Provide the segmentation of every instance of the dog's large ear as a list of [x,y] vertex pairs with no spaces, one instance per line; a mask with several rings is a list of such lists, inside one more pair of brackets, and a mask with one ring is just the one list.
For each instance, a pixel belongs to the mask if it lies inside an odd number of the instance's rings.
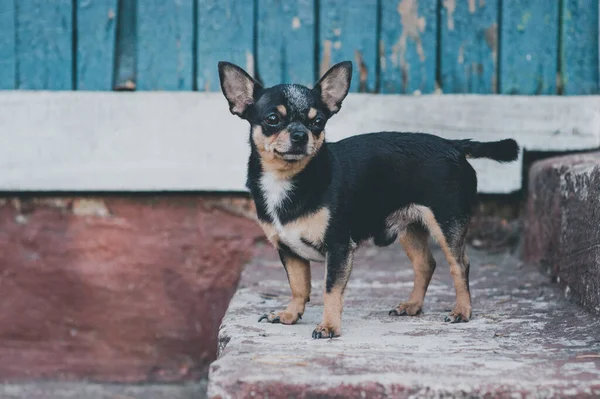
[[254,94],[257,88],[262,86],[246,72],[241,68],[231,63],[220,61],[218,65],[221,89],[224,95],[228,101],[231,113],[238,116],[243,117],[248,107],[254,103]]
[[352,75],[352,62],[348,61],[337,63],[327,71],[315,85],[313,90],[317,92],[324,103],[332,114],[336,113],[340,110],[342,102],[348,93],[350,86]]

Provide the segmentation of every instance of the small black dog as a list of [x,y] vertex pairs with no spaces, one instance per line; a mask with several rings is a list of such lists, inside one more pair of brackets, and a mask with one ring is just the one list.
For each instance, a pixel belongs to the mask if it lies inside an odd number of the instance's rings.
[[399,239],[413,265],[415,275],[413,289],[409,299],[390,311],[390,315],[415,315],[420,313],[428,285],[436,265],[428,246],[429,235],[439,243],[449,264],[456,291],[456,305],[445,321],[466,322],[471,318],[471,300],[469,288],[469,260],[465,252],[465,237],[469,220],[476,202],[477,186],[476,174],[466,158],[490,158],[504,163],[518,159],[519,147],[513,139],[485,143],[468,140],[448,140],[430,134],[386,132],[359,135],[334,143],[325,143],[325,123],[339,111],[351,84],[352,62],[337,63],[310,89],[304,86],[288,84],[265,88],[238,66],[225,62],[219,62],[221,87],[232,113],[248,121],[251,126],[250,137],[251,151],[248,164],[247,185],[255,201],[258,219],[268,238],[278,251],[291,287],[292,299],[286,310],[260,317],[272,323],[294,324],[303,314],[311,292],[310,261],[327,262],[323,320],[312,333],[313,338],[335,337],[340,335],[344,291],[352,269],[353,253],[360,242],[371,239],[379,246],[387,246]]

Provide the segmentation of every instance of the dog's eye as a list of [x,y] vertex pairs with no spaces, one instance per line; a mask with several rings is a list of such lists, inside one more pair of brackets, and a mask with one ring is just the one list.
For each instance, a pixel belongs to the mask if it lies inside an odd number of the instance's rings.
[[317,117],[313,122],[314,127],[318,128],[322,128],[324,126],[324,122],[325,122],[323,118],[319,117]]
[[266,124],[272,126],[277,126],[280,122],[280,118],[277,114],[273,113],[267,116],[265,120]]

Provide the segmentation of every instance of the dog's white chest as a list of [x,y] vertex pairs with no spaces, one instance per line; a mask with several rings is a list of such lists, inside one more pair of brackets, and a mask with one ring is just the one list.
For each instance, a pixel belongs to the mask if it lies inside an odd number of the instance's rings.
[[273,225],[281,242],[285,244],[296,253],[306,259],[321,262],[325,260],[324,256],[312,246],[306,243],[314,242],[316,238],[320,242],[329,216],[328,210],[325,216],[321,213],[317,213],[315,217],[304,218],[299,221],[294,221],[282,225],[277,212],[284,209],[289,198],[290,193],[293,188],[292,183],[286,179],[282,179],[275,175],[267,172],[261,178],[261,187],[264,197],[267,212],[273,221]]

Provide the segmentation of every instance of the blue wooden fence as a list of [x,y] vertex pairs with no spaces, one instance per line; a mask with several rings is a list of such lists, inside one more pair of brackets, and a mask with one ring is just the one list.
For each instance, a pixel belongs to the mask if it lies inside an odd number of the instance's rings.
[[352,91],[384,93],[431,93],[440,89],[443,93],[522,94],[594,94],[599,92],[598,39],[598,0],[176,0],[1,0],[0,5],[0,89],[69,90],[218,90],[217,61],[228,60],[243,66],[265,83],[294,82],[310,85],[329,65],[348,58],[356,63]]

